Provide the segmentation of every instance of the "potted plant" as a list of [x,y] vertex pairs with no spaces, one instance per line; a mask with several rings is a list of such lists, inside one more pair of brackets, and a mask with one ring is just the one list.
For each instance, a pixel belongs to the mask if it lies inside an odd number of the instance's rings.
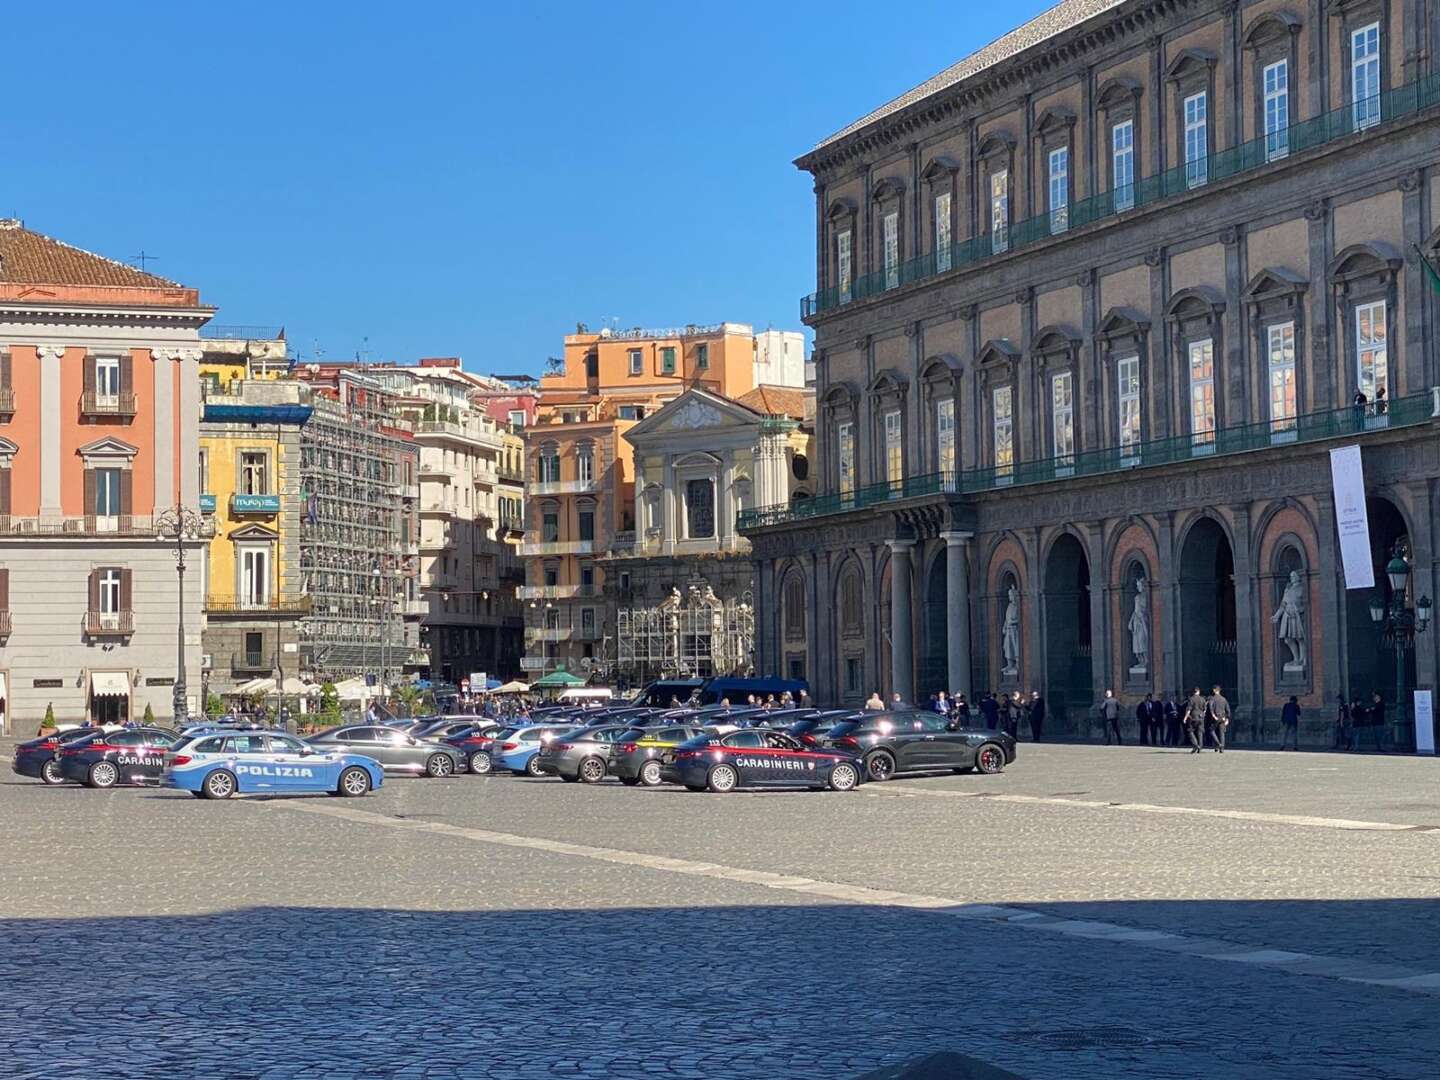
[[224,703],[220,696],[212,692],[207,695],[205,706],[205,713],[207,717],[213,720],[223,716],[225,710]]
[[155,724],[155,717],[152,705],[147,702],[143,715],[143,723],[147,726]]
[[56,722],[53,707],[53,703],[47,703],[46,710],[37,735],[41,737],[47,736],[53,734],[56,729]]

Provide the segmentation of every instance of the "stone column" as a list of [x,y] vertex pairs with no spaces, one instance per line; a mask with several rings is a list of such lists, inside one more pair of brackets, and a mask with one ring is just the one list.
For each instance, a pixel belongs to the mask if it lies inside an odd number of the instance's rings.
[[[56,345],[41,345],[37,349],[40,365],[40,515],[42,520],[55,521],[62,517],[60,452],[61,422],[61,369],[64,347]],[[93,512],[93,507],[84,507],[81,512]]]
[[892,554],[891,571],[892,604],[891,611],[892,688],[907,703],[913,703],[913,667],[911,601],[911,553],[915,542],[911,540],[891,540],[887,542]]
[[1237,677],[1235,718],[1236,728],[1243,719],[1251,722],[1252,737],[1257,735],[1263,718],[1265,682],[1259,675],[1261,649],[1258,635],[1262,632],[1257,609],[1257,572],[1251,540],[1250,506],[1244,502],[1230,506],[1233,515],[1236,625]]
[[734,472],[733,457],[728,453],[716,477],[719,520],[716,532],[721,552],[733,551],[735,545],[736,503],[734,492]]
[[661,549],[664,554],[673,554],[678,533],[677,524],[677,503],[673,459],[667,458],[664,464],[664,482],[662,496],[662,501]]
[[969,698],[972,692],[970,630],[970,583],[966,548],[974,534],[969,532],[950,531],[939,534],[946,544],[947,576],[947,643],[948,689],[951,693],[962,692]]
[[[183,349],[155,349],[147,356],[142,350],[137,357],[132,350],[132,363],[139,370],[148,362],[153,387],[154,457],[154,505],[137,511],[156,513],[175,504],[179,493],[176,485],[175,428],[177,412],[175,394],[177,380],[175,368]],[[189,428],[197,431],[200,417],[196,415],[190,419]],[[279,476],[280,464],[278,458],[272,465],[273,475]],[[193,478],[198,468],[192,466],[188,472]],[[198,393],[199,383],[198,373],[194,382]],[[196,509],[196,500],[186,504]],[[137,371],[137,383],[141,376]]]

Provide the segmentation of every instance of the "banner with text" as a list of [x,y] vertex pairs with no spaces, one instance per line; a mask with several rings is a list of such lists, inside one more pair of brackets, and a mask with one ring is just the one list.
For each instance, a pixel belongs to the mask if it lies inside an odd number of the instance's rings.
[[1361,450],[1357,444],[1330,450],[1334,506],[1346,589],[1369,589],[1374,587],[1374,569],[1372,563]]
[[1428,690],[1415,690],[1414,695],[1414,705],[1416,741],[1417,754],[1434,755],[1436,750],[1432,691]]

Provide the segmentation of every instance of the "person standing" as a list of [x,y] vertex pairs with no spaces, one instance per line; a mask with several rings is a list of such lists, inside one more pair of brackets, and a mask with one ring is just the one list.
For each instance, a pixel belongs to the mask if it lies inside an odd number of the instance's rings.
[[1354,749],[1354,740],[1353,717],[1350,706],[1343,692],[1336,697],[1337,708],[1335,742],[1332,749],[1350,751]]
[[1022,707],[1019,692],[1017,691],[1006,697],[1003,712],[1003,730],[1013,738],[1018,739],[1019,724],[1021,719]]
[[1184,724],[1193,755],[1202,751],[1207,710],[1207,704],[1198,687],[1194,687],[1185,707]]
[[1028,709],[1029,713],[1028,718],[1032,736],[1032,741],[1037,743],[1041,741],[1046,713],[1046,704],[1044,699],[1037,689],[1032,691]]
[[1212,688],[1212,693],[1208,703],[1208,711],[1210,718],[1212,735],[1216,744],[1214,748],[1216,752],[1223,753],[1225,745],[1225,733],[1231,719],[1231,712],[1229,703],[1222,693],[1220,687],[1217,685]]
[[1164,730],[1164,745],[1171,747],[1180,747],[1182,740],[1182,719],[1183,711],[1182,707],[1173,695],[1167,695],[1161,704],[1160,708]]
[[1115,697],[1113,689],[1107,689],[1099,706],[1099,710],[1105,732],[1105,745],[1110,745],[1110,736],[1113,729],[1116,745],[1123,745],[1118,718],[1120,713],[1119,701]]
[[1371,704],[1368,711],[1368,719],[1372,732],[1373,743],[1377,750],[1384,750],[1386,715],[1386,707],[1384,699],[1378,691],[1373,691]]
[[999,705],[992,691],[986,691],[979,703],[979,709],[983,717],[987,729],[992,730],[997,729],[999,718]]
[[883,711],[885,707],[882,699],[877,691],[873,693],[866,702],[864,708],[873,711]]
[[1280,749],[1285,750],[1287,740],[1291,742],[1291,748],[1298,751],[1298,725],[1300,718],[1300,709],[1297,696],[1292,695],[1282,709],[1281,719],[1282,723],[1282,743]]
[[970,708],[963,692],[956,691],[952,698],[952,707],[951,714],[952,718],[959,726],[968,727],[970,719]]
[[1136,715],[1139,731],[1139,741],[1141,745],[1160,745],[1161,740],[1160,723],[1160,715],[1153,698],[1152,694],[1147,693],[1144,698],[1136,707]]

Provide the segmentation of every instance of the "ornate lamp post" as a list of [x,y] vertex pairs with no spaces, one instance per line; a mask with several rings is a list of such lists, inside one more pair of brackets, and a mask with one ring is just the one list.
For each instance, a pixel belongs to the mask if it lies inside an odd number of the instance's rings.
[[185,653],[184,598],[184,576],[186,567],[185,542],[199,540],[203,526],[203,521],[198,512],[178,504],[164,511],[155,519],[156,536],[165,541],[173,541],[177,570],[177,671],[173,689],[173,701],[174,721],[177,727],[187,722],[188,716]]
[[1431,616],[1432,602],[1427,595],[1420,598],[1412,609],[1406,603],[1406,592],[1411,572],[1408,554],[1402,542],[1397,541],[1385,570],[1390,587],[1390,597],[1388,605],[1382,590],[1378,590],[1373,594],[1370,605],[1370,614],[1373,622],[1390,636],[1395,652],[1396,699],[1398,713],[1397,724],[1403,727],[1407,720],[1407,708],[1404,696],[1405,650],[1414,642],[1416,635],[1424,633],[1428,628]]

